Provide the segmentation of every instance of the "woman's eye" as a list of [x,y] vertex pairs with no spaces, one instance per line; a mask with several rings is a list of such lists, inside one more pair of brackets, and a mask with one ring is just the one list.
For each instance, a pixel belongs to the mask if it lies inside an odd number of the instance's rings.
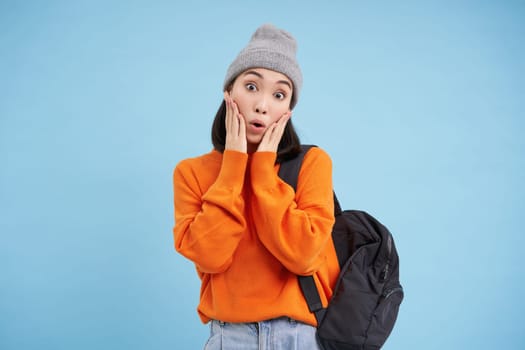
[[278,92],[274,94],[275,97],[281,100],[285,98],[285,94],[281,92]]
[[246,88],[251,91],[255,91],[257,90],[257,86],[256,88],[255,84],[251,83],[247,83],[249,84],[246,84]]

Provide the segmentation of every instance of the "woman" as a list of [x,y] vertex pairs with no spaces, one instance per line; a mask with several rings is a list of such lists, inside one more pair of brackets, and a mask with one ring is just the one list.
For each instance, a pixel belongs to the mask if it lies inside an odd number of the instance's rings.
[[289,33],[270,24],[258,28],[247,45],[230,65],[224,83],[224,99],[213,122],[212,135],[214,150],[207,154],[181,161],[175,169],[173,177],[175,213],[174,237],[176,250],[195,263],[202,284],[198,312],[203,323],[211,322],[211,334],[204,349],[318,349],[315,333],[316,319],[309,311],[298,283],[297,275],[314,275],[324,307],[331,296],[338,270],[337,260],[330,236],[334,220],[332,187],[331,160],[321,148],[315,147],[306,154],[295,191],[278,177],[279,163],[296,155],[300,148],[300,142],[290,119],[302,85],[302,74],[296,59],[296,41]]

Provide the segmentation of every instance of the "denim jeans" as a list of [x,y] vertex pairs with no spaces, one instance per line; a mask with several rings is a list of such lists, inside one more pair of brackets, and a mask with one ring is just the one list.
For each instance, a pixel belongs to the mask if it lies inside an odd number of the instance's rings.
[[205,346],[204,350],[320,350],[316,337],[316,328],[312,326],[290,319],[286,317],[279,318],[255,323],[227,323],[215,320],[211,321],[211,334]]

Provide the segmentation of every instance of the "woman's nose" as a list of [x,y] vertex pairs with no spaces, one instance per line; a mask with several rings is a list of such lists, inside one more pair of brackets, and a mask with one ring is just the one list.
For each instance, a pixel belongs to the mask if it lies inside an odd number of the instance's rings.
[[258,113],[262,114],[266,114],[267,112],[267,102],[265,97],[261,97],[257,102],[255,106],[255,111]]

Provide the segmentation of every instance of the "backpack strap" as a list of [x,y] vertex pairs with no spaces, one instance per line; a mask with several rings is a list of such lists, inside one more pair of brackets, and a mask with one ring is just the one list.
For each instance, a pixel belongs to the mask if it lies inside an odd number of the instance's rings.
[[278,174],[280,178],[291,186],[295,191],[297,188],[298,177],[300,170],[305,154],[313,147],[317,147],[314,145],[301,145],[301,152],[291,159],[282,162]]
[[[320,324],[326,311],[323,307],[313,276],[298,276],[298,280],[302,291],[304,295],[310,311],[315,315],[318,325]],[[278,176],[296,190],[300,170],[305,154],[315,145],[301,145],[301,152],[296,157],[281,163]],[[336,215],[342,211],[334,192],[334,208]]]

